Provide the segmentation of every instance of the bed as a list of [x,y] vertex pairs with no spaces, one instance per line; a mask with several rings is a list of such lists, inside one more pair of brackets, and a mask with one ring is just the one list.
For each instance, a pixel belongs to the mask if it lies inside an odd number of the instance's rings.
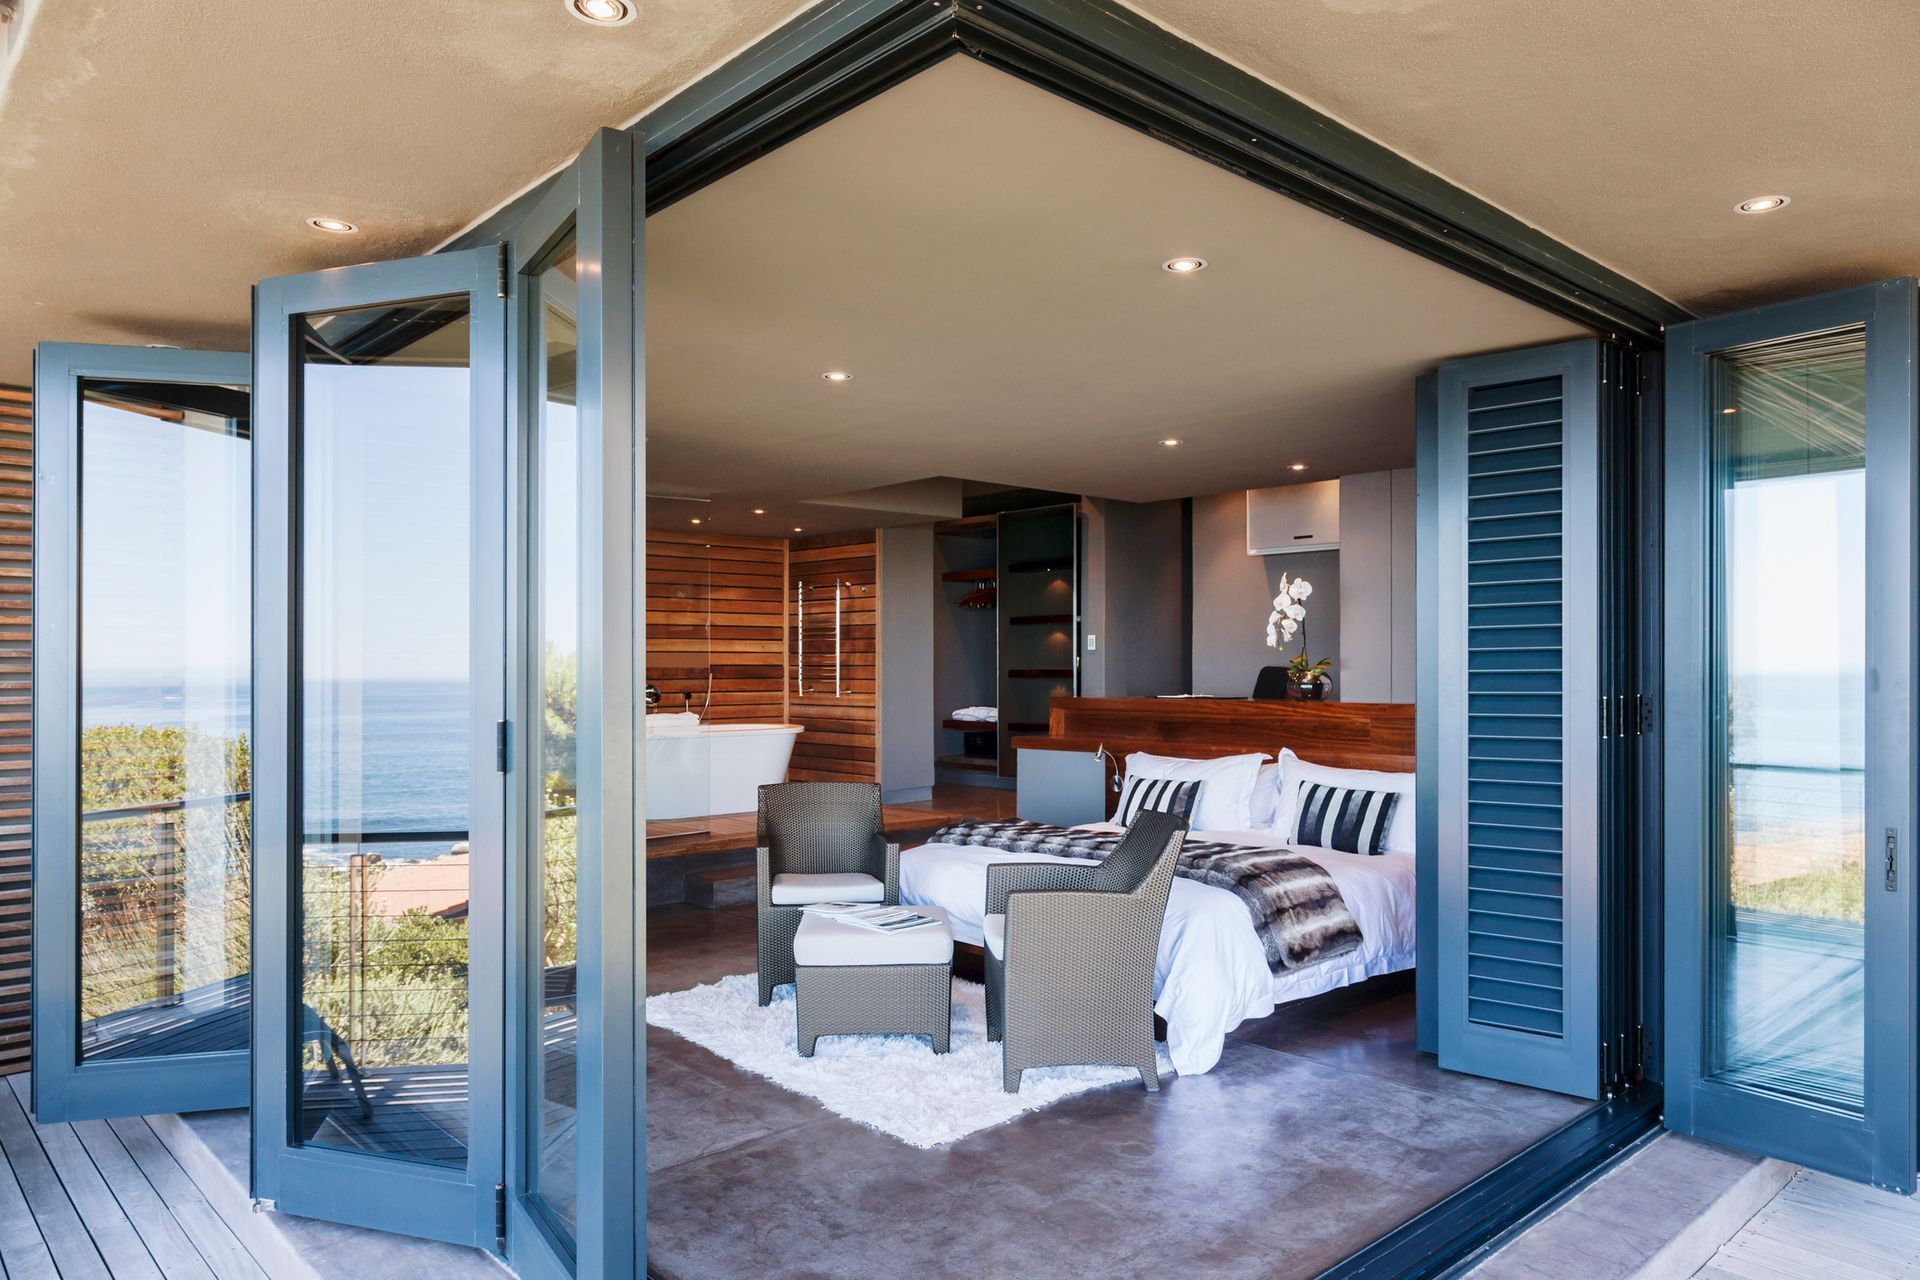
[[[1190,838],[1268,848],[1290,847],[1328,870],[1360,928],[1363,940],[1357,950],[1296,968],[1271,969],[1247,908],[1232,892],[1184,878],[1175,879],[1160,940],[1155,979],[1155,1012],[1166,1022],[1168,1054],[1176,1071],[1186,1076],[1207,1072],[1219,1061],[1227,1034],[1245,1020],[1267,1016],[1276,1005],[1315,996],[1371,977],[1414,967],[1414,856],[1406,852],[1367,856],[1278,843],[1267,830],[1195,830]],[[1043,861],[1046,855],[1007,852],[978,846],[930,843],[901,853],[900,894],[903,902],[944,908],[956,941],[981,945],[987,868],[991,863]],[[1088,823],[1083,830],[1117,832],[1120,827]]]

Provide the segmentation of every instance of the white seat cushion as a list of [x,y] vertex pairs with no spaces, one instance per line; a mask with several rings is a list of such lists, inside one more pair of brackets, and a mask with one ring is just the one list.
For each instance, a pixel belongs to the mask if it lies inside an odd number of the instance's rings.
[[994,957],[1004,959],[1006,915],[1002,914],[990,914],[984,917],[983,932],[985,945]]
[[790,873],[774,875],[770,896],[772,903],[778,905],[801,905],[828,902],[880,903],[884,898],[884,885],[882,881],[864,873]]
[[794,961],[799,966],[925,965],[951,963],[952,940],[946,912],[940,908],[915,905],[909,909],[936,919],[937,923],[893,933],[885,933],[814,913],[803,914],[793,945]]

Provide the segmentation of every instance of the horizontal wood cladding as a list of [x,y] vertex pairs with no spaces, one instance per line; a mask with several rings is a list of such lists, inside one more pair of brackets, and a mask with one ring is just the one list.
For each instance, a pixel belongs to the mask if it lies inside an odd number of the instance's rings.
[[878,601],[876,536],[872,531],[796,539],[788,548],[788,588],[790,685],[788,703],[790,720],[803,726],[788,772],[791,781],[876,781],[878,777]]
[[1409,772],[1414,769],[1415,707],[1411,704],[1240,700],[1073,697],[1052,699],[1047,736],[1015,738],[1017,749],[1091,751],[1103,744],[1118,757],[1134,750],[1197,758],[1258,751],[1274,756],[1287,747],[1307,761],[1337,767]]
[[33,495],[31,394],[25,390],[0,387],[0,1075],[26,1069],[30,1050],[31,841],[32,521]]
[[786,718],[786,544],[778,540],[650,530],[647,539],[647,679],[662,691],[661,710],[678,711],[685,704],[716,722],[784,722]]

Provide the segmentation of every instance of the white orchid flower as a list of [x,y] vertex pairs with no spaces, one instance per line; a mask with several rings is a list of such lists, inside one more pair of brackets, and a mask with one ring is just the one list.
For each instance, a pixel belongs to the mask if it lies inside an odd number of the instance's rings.
[[1292,598],[1297,601],[1303,601],[1311,595],[1313,588],[1309,582],[1298,578],[1292,584],[1289,590]]
[[1303,620],[1305,615],[1305,608],[1298,604],[1289,604],[1284,611],[1287,617],[1296,623]]

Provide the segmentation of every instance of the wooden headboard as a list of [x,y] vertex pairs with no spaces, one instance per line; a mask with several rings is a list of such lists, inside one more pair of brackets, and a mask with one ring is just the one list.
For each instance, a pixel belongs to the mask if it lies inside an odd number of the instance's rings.
[[1132,751],[1199,758],[1259,751],[1275,757],[1283,747],[1312,762],[1337,767],[1409,772],[1415,769],[1415,707],[1411,704],[1189,699],[1057,697],[1051,700],[1048,735],[1013,738],[1016,749],[1091,752],[1103,744],[1119,760]]

